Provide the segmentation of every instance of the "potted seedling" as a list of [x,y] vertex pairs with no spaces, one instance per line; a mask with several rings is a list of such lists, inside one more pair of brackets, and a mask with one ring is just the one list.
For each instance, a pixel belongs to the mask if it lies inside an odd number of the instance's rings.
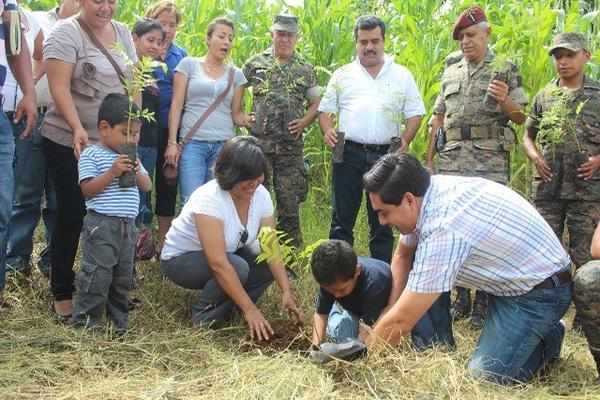
[[[509,67],[508,63],[506,58],[501,56],[495,56],[490,65],[492,72],[490,80],[490,84],[495,80],[505,82],[506,84],[507,78],[507,71]],[[498,103],[494,98],[493,99],[487,90],[484,100],[484,108],[491,111],[495,110]]]
[[[552,188],[553,194],[557,187],[560,162],[557,158],[557,146],[564,150],[565,139],[571,134],[577,147],[577,152],[575,156],[576,169],[589,160],[588,153],[582,150],[573,123],[573,111],[577,119],[583,108],[586,102],[580,102],[574,110],[572,109],[574,97],[573,90],[557,87],[553,87],[548,94],[553,100],[550,110],[544,112],[539,122],[539,130],[536,138],[539,145],[547,149],[551,158],[547,161],[554,175],[552,179]],[[575,179],[575,183],[579,185],[583,182],[579,179]],[[544,154],[544,158],[547,158],[548,154]]]
[[[157,81],[153,74],[154,69],[160,67],[166,72],[166,65],[149,57],[144,57],[136,63],[129,58],[122,45],[116,44],[115,49],[125,60],[132,72],[132,80],[123,79],[122,84],[129,101],[129,107],[127,119],[127,135],[126,142],[121,143],[120,148],[120,154],[124,154],[128,156],[132,164],[135,164],[137,160],[137,142],[132,140],[131,133],[132,122],[144,119],[150,121],[154,121],[154,113],[140,107],[135,107],[135,99],[143,90]],[[123,188],[135,186],[136,183],[135,170],[123,172],[119,177],[119,187]]]

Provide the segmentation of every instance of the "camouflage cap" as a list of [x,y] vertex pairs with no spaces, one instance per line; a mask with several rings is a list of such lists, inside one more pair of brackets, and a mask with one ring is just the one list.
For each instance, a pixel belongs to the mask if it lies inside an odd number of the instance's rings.
[[549,51],[549,55],[553,55],[556,50],[563,48],[574,52],[578,52],[584,50],[588,50],[588,46],[587,41],[583,35],[579,33],[571,32],[556,35],[553,41],[552,46]]
[[281,31],[286,32],[297,33],[299,30],[298,22],[298,18],[294,16],[285,14],[280,14],[275,16],[274,23],[271,27],[271,31]]

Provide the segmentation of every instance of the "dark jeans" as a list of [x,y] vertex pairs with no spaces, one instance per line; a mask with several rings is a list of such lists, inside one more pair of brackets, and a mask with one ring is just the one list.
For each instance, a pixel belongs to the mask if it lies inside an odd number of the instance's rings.
[[51,287],[54,299],[58,301],[72,298],[74,290],[74,275],[73,267],[85,214],[85,202],[78,181],[78,173],[77,162],[72,148],[60,145],[44,137],[43,146],[47,161],[50,175],[54,182],[57,201],[57,214],[55,227],[52,233],[51,246]]
[[162,134],[159,139],[159,144],[157,152],[156,163],[155,194],[156,198],[155,209],[155,215],[163,217],[171,217],[175,216],[175,212],[177,195],[177,185],[173,186],[166,185],[162,171],[162,169],[165,162],[164,154],[166,149],[168,138],[168,129],[163,129]]
[[[45,114],[40,113],[37,124],[31,135],[25,139],[19,138],[25,127],[25,119],[13,125],[16,149],[15,153],[16,163],[14,167],[14,191],[8,248],[6,258],[7,268],[14,270],[27,269],[31,268],[30,261],[33,249],[33,235],[41,216],[44,220],[46,245],[40,254],[38,265],[45,274],[49,274],[51,253],[49,248],[51,236],[56,217],[56,198],[53,183],[48,174],[46,158],[43,151],[40,127]],[[42,209],[42,200],[45,196],[45,207]]]
[[446,345],[454,350],[455,346],[455,341],[452,328],[452,320],[450,312],[450,307],[451,303],[450,292],[443,292],[440,296],[427,312],[417,323],[413,328],[411,332],[413,348],[418,351],[422,351],[435,345]]
[[[333,164],[332,193],[333,212],[329,238],[342,240],[352,245],[354,241],[353,232],[357,215],[361,205],[363,193],[362,177],[386,151],[375,152],[368,151],[346,144],[344,148],[344,161],[340,164]],[[372,207],[369,197],[367,195],[367,210],[370,233],[369,245],[371,257],[390,263],[393,247],[394,238],[390,228],[379,224],[378,217]]]

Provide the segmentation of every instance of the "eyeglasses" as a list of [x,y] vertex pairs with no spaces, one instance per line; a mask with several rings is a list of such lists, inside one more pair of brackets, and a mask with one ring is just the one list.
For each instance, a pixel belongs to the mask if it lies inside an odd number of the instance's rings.
[[248,232],[246,228],[244,228],[244,229],[240,234],[240,239],[234,253],[235,254],[239,256],[243,251],[245,247],[245,245],[248,239]]

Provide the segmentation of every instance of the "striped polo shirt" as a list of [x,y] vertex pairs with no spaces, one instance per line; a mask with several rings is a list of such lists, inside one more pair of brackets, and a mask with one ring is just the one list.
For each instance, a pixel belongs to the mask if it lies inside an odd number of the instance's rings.
[[[91,198],[86,198],[86,207],[88,211],[94,211],[109,216],[136,218],[139,211],[139,190],[137,186],[126,188],[119,188],[119,179],[115,178],[111,182],[102,192]],[[110,169],[114,161],[119,154],[110,149],[104,148],[99,145],[94,145],[85,149],[82,153],[78,163],[79,177],[79,182],[99,176]],[[147,173],[140,162],[140,167],[141,173],[147,174]]]
[[569,267],[570,259],[552,229],[534,208],[521,196],[505,186],[483,179],[437,175],[431,177],[431,184],[424,196],[415,232],[400,239],[409,247],[416,247],[414,264],[408,278],[407,289],[419,293],[439,293],[448,291],[455,285],[480,289],[496,296],[514,296],[524,294],[548,277]]

